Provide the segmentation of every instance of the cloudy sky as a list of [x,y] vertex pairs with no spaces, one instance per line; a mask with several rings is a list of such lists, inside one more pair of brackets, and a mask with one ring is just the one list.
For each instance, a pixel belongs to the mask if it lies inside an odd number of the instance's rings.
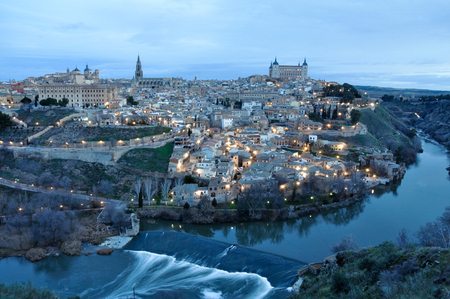
[[71,1],[25,0],[20,2],[0,1],[0,24],[2,40],[0,50],[0,81],[12,79],[20,80],[30,76],[37,76],[76,67],[83,70],[87,62],[91,69],[99,69],[101,78],[132,78],[138,53],[141,58],[145,77],[182,77],[188,79],[230,79],[258,74],[267,74],[270,63],[276,55],[280,64],[296,64],[306,57],[309,65],[309,75],[313,78],[362,85],[450,90],[450,1],[446,0],[385,0],[371,1],[367,0],[275,1],[257,0],[183,0]]

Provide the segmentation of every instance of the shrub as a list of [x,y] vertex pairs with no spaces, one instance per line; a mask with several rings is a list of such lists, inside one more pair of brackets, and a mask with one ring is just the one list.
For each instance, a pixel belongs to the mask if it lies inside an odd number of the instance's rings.
[[22,284],[14,283],[8,286],[4,284],[0,284],[0,298],[8,298],[23,299],[27,298],[42,299],[58,299],[58,297],[52,292],[45,288],[38,289],[29,282],[27,284],[23,283]]
[[185,202],[183,209],[187,210],[191,207],[190,206],[188,202]]
[[332,276],[332,278],[331,291],[337,294],[340,293],[346,293],[346,294],[351,290],[349,280],[343,273],[339,272],[335,272]]
[[333,246],[332,250],[336,253],[342,251],[355,250],[359,249],[359,245],[356,241],[356,238],[352,235],[347,235],[345,236],[344,236],[338,241],[334,243],[333,242]]

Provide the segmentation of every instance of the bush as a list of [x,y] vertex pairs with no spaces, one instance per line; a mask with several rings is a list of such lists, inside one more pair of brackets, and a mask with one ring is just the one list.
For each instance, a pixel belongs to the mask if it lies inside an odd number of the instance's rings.
[[27,284],[23,283],[22,284],[14,283],[8,286],[5,284],[0,284],[0,298],[5,298],[26,299],[30,298],[37,299],[59,299],[54,293],[49,290],[45,288],[38,289],[29,282]]
[[335,272],[332,276],[332,278],[331,291],[337,294],[340,293],[346,293],[346,294],[351,290],[349,280],[343,273],[339,272]]
[[183,209],[188,210],[190,207],[189,203],[187,202],[186,201],[183,207]]
[[343,236],[340,240],[335,243],[333,243],[333,246],[332,251],[336,253],[342,251],[355,250],[359,249],[359,245],[356,241],[356,238],[352,235],[346,235],[348,236]]
[[215,207],[217,206],[217,200],[214,198],[212,202],[212,206]]

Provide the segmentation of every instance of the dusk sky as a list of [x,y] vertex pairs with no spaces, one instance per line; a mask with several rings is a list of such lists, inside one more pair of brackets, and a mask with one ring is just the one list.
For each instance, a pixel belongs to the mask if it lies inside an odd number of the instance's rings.
[[0,20],[2,41],[0,60],[0,82],[11,79],[22,80],[29,76],[36,76],[78,68],[83,71],[87,62],[92,70],[99,69],[101,78],[132,78],[138,53],[141,59],[145,77],[182,77],[186,79],[232,79],[258,74],[268,74],[268,67],[276,55],[280,64],[296,64],[306,57],[311,78],[361,85],[442,90],[450,90],[450,1],[385,0],[373,1],[331,0],[313,1],[172,0],[110,1],[43,1],[0,2]]

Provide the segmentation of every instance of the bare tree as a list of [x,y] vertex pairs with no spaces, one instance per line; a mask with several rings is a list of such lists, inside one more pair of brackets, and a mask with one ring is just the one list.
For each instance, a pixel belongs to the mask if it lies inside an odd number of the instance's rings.
[[184,187],[184,193],[186,196],[186,201],[192,206],[194,203],[195,198],[195,194],[194,194],[197,188],[197,185],[195,184],[185,184]]
[[54,184],[56,179],[55,178],[50,172],[44,172],[39,176],[37,180],[37,184],[44,187],[50,187]]
[[161,193],[162,198],[166,201],[168,201],[169,197],[171,184],[171,180],[167,178],[165,178],[161,183],[160,185]]
[[238,201],[237,207],[238,211],[248,211],[250,217],[254,219],[258,217],[260,210],[264,207],[264,203],[266,190],[260,185],[254,185],[249,188],[245,189],[241,194]]
[[334,243],[333,242],[333,246],[332,250],[336,253],[341,251],[356,250],[360,248],[359,244],[356,241],[356,240],[355,236],[351,235],[348,235],[344,236],[338,241]]
[[101,180],[98,186],[97,187],[97,192],[101,194],[103,194],[107,196],[111,194],[113,190],[113,184],[110,182],[106,180]]
[[364,181],[363,182],[364,173],[361,171],[355,171],[350,174],[350,182],[348,186],[348,189],[349,193],[357,193],[362,190],[366,187]]
[[2,194],[0,194],[0,214],[2,214],[3,210],[7,205],[7,203],[8,201],[6,196]]
[[179,207],[183,198],[183,180],[182,178],[178,178],[175,180],[175,184],[174,189],[176,189],[175,194],[175,199]]
[[403,249],[408,246],[409,242],[410,244],[409,239],[407,233],[407,231],[404,227],[402,230],[401,229],[397,238],[397,245],[401,248]]
[[214,212],[215,210],[214,206],[212,205],[210,200],[209,200],[208,196],[204,195],[203,194],[200,198],[199,204],[197,206],[202,213],[207,213],[209,214]]
[[141,191],[142,185],[142,181],[139,179],[137,180],[133,183],[133,189],[136,195],[136,198],[138,198]]
[[35,220],[32,227],[33,238],[36,243],[43,245],[52,245],[64,240],[68,239],[71,233],[71,226],[68,221],[70,216],[63,212],[47,210],[41,213],[39,213],[35,216]]
[[148,179],[144,181],[144,191],[147,199],[150,205],[151,200],[158,190],[158,186],[157,183],[150,179]]
[[313,195],[317,194],[320,188],[320,183],[316,176],[312,173],[311,173],[307,175],[302,184],[301,189],[303,194],[306,195]]

